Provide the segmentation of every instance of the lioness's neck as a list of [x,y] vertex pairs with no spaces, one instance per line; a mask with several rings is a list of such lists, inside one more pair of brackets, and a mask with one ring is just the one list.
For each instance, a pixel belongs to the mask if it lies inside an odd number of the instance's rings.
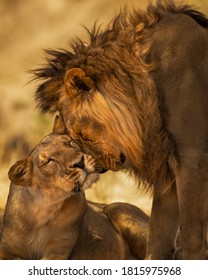
[[[28,191],[32,198],[34,198],[36,202],[43,202],[45,201],[49,207],[53,207],[57,204],[62,204],[64,200],[69,198],[73,196],[75,194],[66,190],[56,187],[47,186],[43,185],[34,185],[32,186],[27,188],[27,192]],[[44,209],[46,206],[47,205],[43,205]]]
[[[18,215],[24,220],[23,223],[25,222],[31,225],[28,227],[39,227],[43,226],[54,219],[58,214],[64,207],[64,211],[73,211],[74,204],[80,204],[79,206],[81,209],[80,205],[85,204],[85,197],[84,193],[74,193],[66,192],[58,188],[54,188],[35,186],[27,186],[29,187],[18,186],[11,184],[10,194],[8,198],[7,204],[11,206],[7,208],[8,215],[10,211],[15,213],[13,216],[15,221],[15,216]],[[30,219],[27,218],[30,217]]]
[[27,190],[30,194],[33,201],[32,203],[33,203],[32,207],[29,207],[33,217],[37,217],[36,221],[36,225],[40,226],[53,220],[62,210],[67,211],[66,209],[67,207],[69,212],[74,206],[74,201],[81,204],[85,201],[85,196],[83,192],[81,193],[66,192],[65,190],[58,188],[54,188],[39,186],[33,186]]

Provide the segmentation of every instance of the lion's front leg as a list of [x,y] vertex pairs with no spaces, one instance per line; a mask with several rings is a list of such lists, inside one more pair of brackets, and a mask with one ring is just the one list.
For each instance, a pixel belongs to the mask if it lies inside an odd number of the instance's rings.
[[179,217],[177,197],[175,183],[166,193],[161,195],[157,193],[157,190],[155,189],[153,200],[152,211],[150,221],[150,225],[148,243],[146,259],[154,259],[158,260],[167,259],[172,259],[174,252],[174,243],[177,230],[178,226]]
[[206,178],[205,173],[202,166],[199,170],[186,166],[182,166],[177,172],[176,177],[178,198],[179,202],[180,220],[180,245],[181,255],[183,259],[206,259],[207,243],[207,229],[208,207],[208,181]]

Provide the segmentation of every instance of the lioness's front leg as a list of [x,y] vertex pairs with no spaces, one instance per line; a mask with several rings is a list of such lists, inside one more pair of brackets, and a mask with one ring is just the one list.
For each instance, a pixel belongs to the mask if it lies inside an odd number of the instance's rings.
[[157,193],[157,189],[155,189],[153,200],[152,211],[150,221],[150,225],[148,243],[146,259],[173,259],[175,235],[177,231],[179,218],[177,196],[176,192],[175,183],[167,192],[161,195]]
[[54,238],[51,238],[46,245],[45,249],[42,256],[41,255],[41,260],[65,260],[69,259],[71,253],[76,243],[78,234],[78,229],[77,225],[71,225],[68,232],[68,230],[67,229],[65,233],[60,234],[59,232],[54,232]]

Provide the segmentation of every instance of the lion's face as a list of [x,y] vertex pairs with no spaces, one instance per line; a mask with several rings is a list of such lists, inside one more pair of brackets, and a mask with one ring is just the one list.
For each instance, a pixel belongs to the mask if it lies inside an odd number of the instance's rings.
[[101,162],[104,169],[118,170],[122,160],[123,155],[120,149],[117,144],[113,142],[111,138],[108,136],[108,132],[105,126],[101,124],[96,120],[92,118],[86,119],[80,118],[82,119],[76,117],[76,112],[73,116],[66,112],[72,111],[70,109],[74,104],[71,103],[69,98],[68,100],[64,100],[62,108],[64,109],[62,111],[67,131],[76,143],[81,147],[84,152],[88,154],[92,154],[94,158],[95,158]]
[[124,140],[123,126],[125,126],[128,119],[115,109],[116,105],[108,102],[107,98],[93,87],[93,82],[87,77],[85,75],[83,71],[75,68],[68,71],[65,78],[65,90],[59,102],[59,109],[64,120],[67,131],[73,139],[77,143],[81,146],[85,153],[91,154],[102,163],[103,168],[107,169],[116,170],[121,169],[126,159],[126,153],[124,148],[126,144],[121,142]]
[[74,142],[66,135],[50,134],[52,135],[47,136],[35,147],[30,155],[25,159],[14,164],[9,171],[9,177],[12,182],[18,185],[32,186],[45,189],[58,188],[68,192],[81,191],[92,185],[97,180],[99,175],[95,171],[95,165],[94,160],[91,156],[84,154]]

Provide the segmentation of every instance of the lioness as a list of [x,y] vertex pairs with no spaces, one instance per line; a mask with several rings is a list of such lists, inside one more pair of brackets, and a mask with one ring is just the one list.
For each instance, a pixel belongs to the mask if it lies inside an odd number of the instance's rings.
[[148,217],[139,209],[133,205],[122,203],[114,203],[107,206],[87,201],[83,191],[98,180],[99,175],[95,170],[96,165],[93,158],[83,153],[76,147],[68,136],[53,133],[44,138],[33,150],[28,157],[15,163],[9,170],[9,177],[12,182],[5,211],[0,239],[0,259],[124,259],[143,259],[146,251],[146,242],[148,227]]

